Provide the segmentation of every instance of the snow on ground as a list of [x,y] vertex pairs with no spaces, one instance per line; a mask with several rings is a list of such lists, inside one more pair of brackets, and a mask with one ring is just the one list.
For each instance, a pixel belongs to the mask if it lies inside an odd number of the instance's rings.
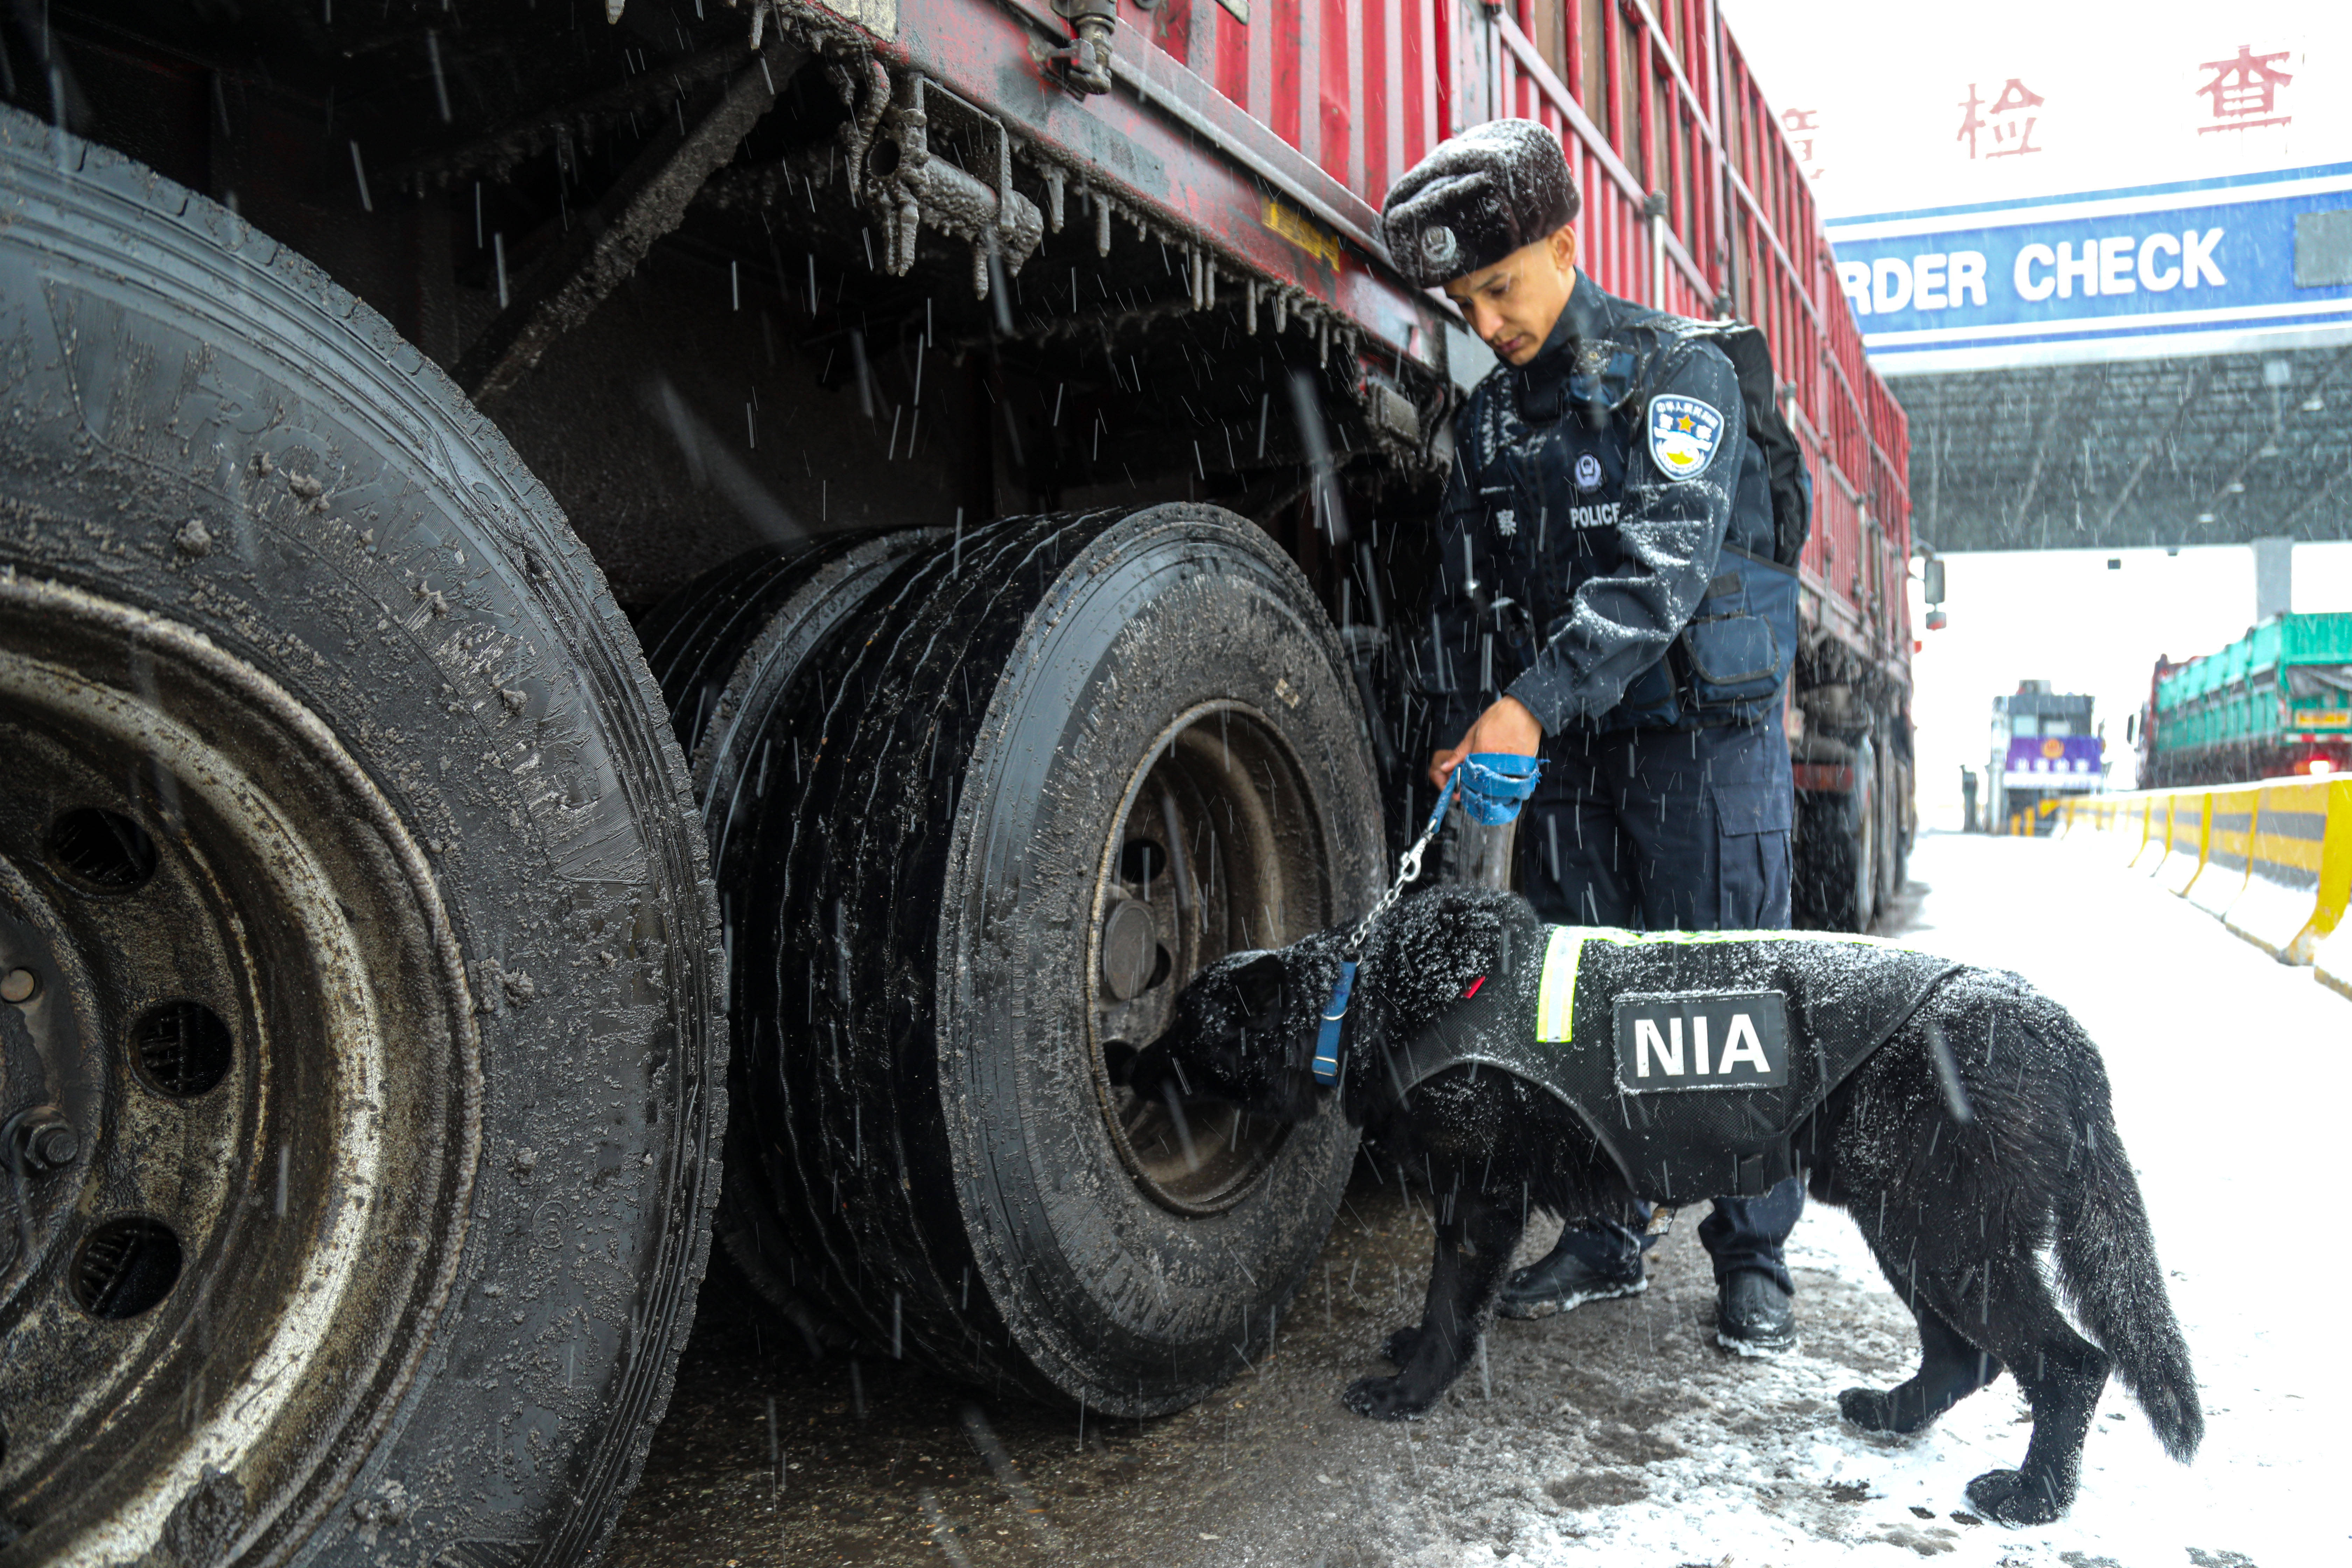
[[[2117,1121],[2137,1168],[2201,1385],[2210,1434],[2193,1468],[2165,1458],[2136,1406],[2112,1384],[2087,1446],[2081,1499],[2056,1525],[2011,1531],[1966,1516],[1965,1482],[1981,1470],[2015,1465],[2026,1441],[2022,1400],[2005,1375],[1916,1441],[1873,1438],[1839,1422],[1838,1390],[1906,1376],[1916,1352],[1908,1320],[1842,1213],[1812,1207],[1790,1242],[1806,1342],[1779,1361],[1733,1359],[1704,1343],[1713,1289],[1687,1224],[1669,1242],[1646,1297],[1591,1305],[1544,1324],[1499,1323],[1489,1342],[1493,1397],[1467,1384],[1432,1419],[1383,1437],[1394,1469],[1378,1479],[1360,1470],[1329,1529],[1347,1528],[1344,1558],[1439,1568],[1465,1564],[1875,1564],[1948,1555],[1952,1563],[2085,1568],[2271,1568],[2352,1561],[2339,1434],[2346,1273],[2317,1218],[2352,1142],[2352,1005],[2094,849],[2057,842],[1927,836],[1911,863],[1921,893],[1902,938],[1949,956],[2020,970],[2077,1013],[2101,1045],[2115,1085]],[[1244,1553],[1253,1561],[1314,1561],[1296,1536]]]
[[[1916,1441],[1871,1437],[1840,1422],[1839,1390],[1900,1382],[1916,1363],[1913,1323],[1839,1211],[1813,1208],[1791,1240],[1802,1345],[1780,1361],[1738,1359],[1712,1343],[1713,1279],[1687,1213],[1660,1247],[1647,1293],[1535,1322],[1497,1322],[1486,1358],[1426,1420],[1401,1426],[1361,1420],[1339,1404],[1350,1379],[1388,1371],[1378,1347],[1416,1312],[1431,1252],[1426,1209],[1364,1169],[1271,1354],[1193,1408],[1148,1423],[1073,1422],[883,1358],[804,1363],[743,1289],[709,1290],[654,1455],[608,1560],[619,1568],[821,1563],[1194,1568],[1868,1568],[1932,1558],[1958,1568],[2285,1568],[2352,1563],[2336,1412],[2346,1405],[2344,1269],[2324,1216],[2352,1130],[2352,1004],[2226,932],[2219,922],[2078,844],[1931,835],[1913,858],[1914,887],[1888,933],[1958,958],[2020,969],[2075,1010],[2100,1042],[2202,1386],[2210,1436],[2193,1468],[2163,1458],[2137,1408],[2112,1388],[2086,1447],[2084,1488],[2072,1515],[2053,1526],[2012,1531],[1966,1516],[1968,1479],[2020,1460],[2029,1433],[2013,1384],[2003,1377]],[[975,1455],[964,1421],[975,1399],[1018,1474],[1006,1483]],[[792,1482],[779,1493],[770,1446],[781,1411]]]

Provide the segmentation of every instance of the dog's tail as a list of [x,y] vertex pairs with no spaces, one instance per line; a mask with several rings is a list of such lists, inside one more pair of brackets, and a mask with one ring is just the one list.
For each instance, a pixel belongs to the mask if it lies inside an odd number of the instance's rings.
[[2114,1363],[2120,1379],[2139,1403],[2168,1453],[2184,1464],[2193,1457],[2203,1436],[2204,1422],[2188,1349],[2168,1299],[2139,1188],[2110,1116],[2104,1070],[2092,1054],[2074,1161],[2077,1183],[2061,1209],[2054,1248],[2060,1279],[2084,1327]]

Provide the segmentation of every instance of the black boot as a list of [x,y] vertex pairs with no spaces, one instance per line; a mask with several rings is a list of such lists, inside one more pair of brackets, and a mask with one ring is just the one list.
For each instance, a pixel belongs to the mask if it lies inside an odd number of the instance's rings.
[[1728,1274],[1719,1284],[1717,1340],[1726,1348],[1743,1354],[1773,1353],[1795,1344],[1796,1333],[1790,1297],[1769,1276],[1747,1268]]
[[1499,1295],[1497,1310],[1503,1316],[1519,1319],[1538,1319],[1572,1309],[1590,1300],[1638,1294],[1647,1289],[1642,1251],[1628,1237],[1603,1230],[1567,1230],[1547,1257],[1511,1274]]

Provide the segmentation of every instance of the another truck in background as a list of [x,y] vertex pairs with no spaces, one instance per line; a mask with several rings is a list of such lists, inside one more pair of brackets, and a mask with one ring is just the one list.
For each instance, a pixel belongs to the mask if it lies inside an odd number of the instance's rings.
[[2105,790],[2106,784],[2105,742],[2094,723],[2094,698],[2088,694],[2053,693],[2048,680],[2021,680],[2015,695],[1994,698],[1989,777],[1991,786],[1987,819],[1995,831],[2047,833],[2053,819],[2039,808],[2046,802]]
[[2289,776],[2321,776],[2352,770],[2352,613],[2281,615],[2251,628],[2244,637],[2219,651],[2177,664],[2160,657],[2153,670],[2148,699],[2134,722],[2141,788],[2225,784]]

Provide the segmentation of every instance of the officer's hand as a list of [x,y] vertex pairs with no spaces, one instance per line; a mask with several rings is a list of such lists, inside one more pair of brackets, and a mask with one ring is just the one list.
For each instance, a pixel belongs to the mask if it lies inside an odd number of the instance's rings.
[[1454,749],[1433,754],[1428,775],[1433,784],[1440,786],[1461,762],[1474,752],[1498,752],[1519,755],[1536,755],[1539,750],[1545,731],[1531,711],[1515,698],[1504,696],[1482,713]]

